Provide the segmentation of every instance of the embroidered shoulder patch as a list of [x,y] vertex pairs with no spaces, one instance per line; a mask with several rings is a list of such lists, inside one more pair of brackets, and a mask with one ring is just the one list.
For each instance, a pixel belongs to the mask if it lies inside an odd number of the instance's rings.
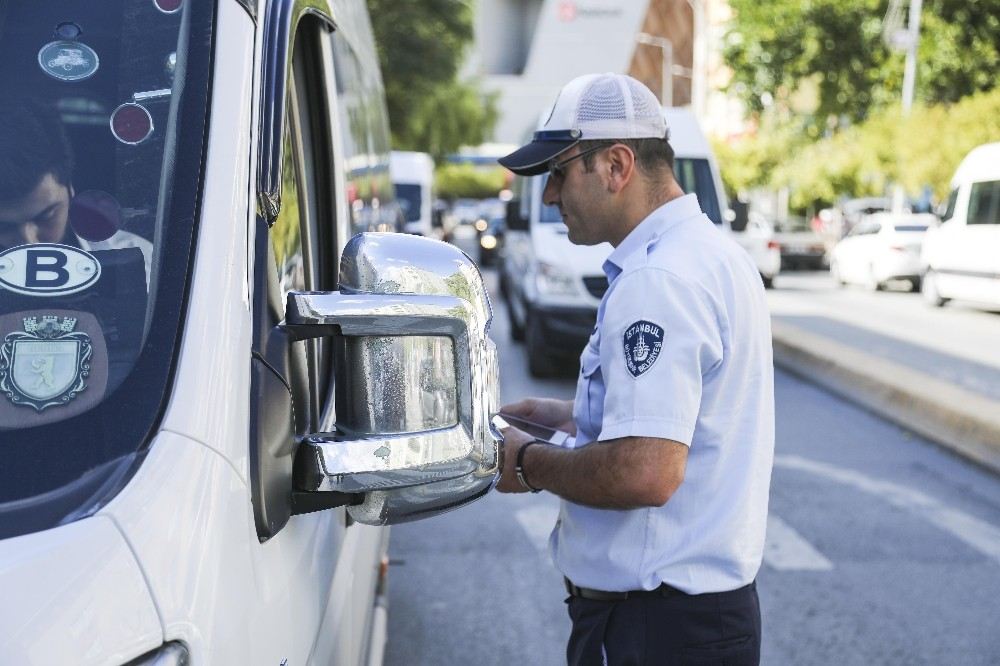
[[633,377],[638,377],[650,369],[657,359],[661,350],[664,337],[663,327],[645,320],[639,320],[626,328],[623,338],[623,347],[626,366]]

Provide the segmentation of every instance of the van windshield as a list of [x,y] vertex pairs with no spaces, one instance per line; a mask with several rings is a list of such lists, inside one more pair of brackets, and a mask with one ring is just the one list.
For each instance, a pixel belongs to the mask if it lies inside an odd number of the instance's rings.
[[[708,160],[703,158],[695,159],[677,157],[675,161],[674,169],[675,177],[685,193],[691,193],[695,194],[704,213],[714,224],[719,225],[723,223],[714,181]],[[546,223],[561,223],[562,219],[557,207],[544,205],[541,210],[540,221]],[[539,191],[543,191],[548,177],[546,173],[540,177]]]
[[52,526],[91,512],[124,482],[154,428],[167,395],[183,309],[202,164],[210,56],[212,4],[178,0],[46,0],[10,0],[0,3],[0,245],[0,509],[0,538]]

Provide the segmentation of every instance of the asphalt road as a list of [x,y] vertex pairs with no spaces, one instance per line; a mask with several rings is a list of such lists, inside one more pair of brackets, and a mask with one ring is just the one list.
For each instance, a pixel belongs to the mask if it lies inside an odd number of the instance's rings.
[[[764,621],[763,664],[1000,664],[1000,480],[912,434],[780,371],[776,376],[777,440],[765,561],[758,578]],[[430,520],[392,528],[388,665],[560,664],[569,627],[560,580],[545,551],[546,536],[555,519],[558,501],[550,494],[505,496],[494,493],[469,507]],[[500,349],[502,372],[501,394],[504,402],[526,395],[573,396],[574,377],[537,382],[528,377],[523,348],[510,342],[503,308],[496,306],[493,336]]]
[[941,308],[929,307],[919,294],[896,290],[872,292],[856,287],[838,288],[828,272],[785,272],[776,277],[774,289],[767,293],[774,318],[804,329],[862,349],[867,352],[907,366],[966,389],[997,400],[1000,396],[1000,312],[987,312],[962,303],[952,302]]

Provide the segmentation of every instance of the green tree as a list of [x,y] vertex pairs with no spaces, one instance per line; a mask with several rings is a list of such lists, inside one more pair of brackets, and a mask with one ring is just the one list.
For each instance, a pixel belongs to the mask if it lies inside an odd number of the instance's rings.
[[458,69],[466,49],[473,37],[473,9],[470,0],[367,0],[384,81],[394,148],[427,151],[439,158],[461,146],[482,143],[491,133],[496,120],[495,98],[482,95],[475,84],[457,80]]
[[[755,113],[761,113],[769,103],[810,120],[810,133],[817,135],[834,126],[866,119],[873,111],[899,101],[902,86],[904,55],[887,48],[882,39],[882,22],[889,0],[730,0],[735,16],[726,38],[724,57],[734,73],[731,87]],[[923,5],[917,79],[917,99],[926,103],[953,102],[966,95],[994,88],[1000,59],[1000,0],[926,0]]]

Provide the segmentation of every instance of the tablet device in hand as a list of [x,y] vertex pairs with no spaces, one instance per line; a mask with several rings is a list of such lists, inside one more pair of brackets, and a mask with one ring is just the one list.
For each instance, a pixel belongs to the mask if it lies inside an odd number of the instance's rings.
[[[569,433],[516,416],[501,412],[494,418],[503,420],[506,424],[517,428],[529,434],[538,439],[560,446],[565,445],[572,437]],[[496,421],[495,421],[501,429],[506,426]]]

